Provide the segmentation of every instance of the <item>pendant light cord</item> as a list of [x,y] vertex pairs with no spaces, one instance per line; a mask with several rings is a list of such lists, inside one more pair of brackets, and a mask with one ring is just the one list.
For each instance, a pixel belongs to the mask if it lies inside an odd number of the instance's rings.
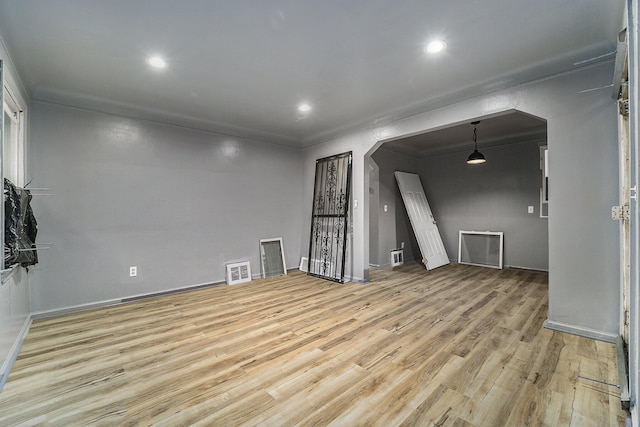
[[477,150],[477,125],[474,125],[473,139],[474,143],[474,150],[478,151]]

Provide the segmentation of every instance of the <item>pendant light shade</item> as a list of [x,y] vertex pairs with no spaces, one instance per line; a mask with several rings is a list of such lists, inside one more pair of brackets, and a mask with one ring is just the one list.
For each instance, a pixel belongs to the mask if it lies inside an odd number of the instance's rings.
[[484,155],[477,150],[477,126],[481,121],[475,121],[471,123],[474,127],[473,139],[474,143],[474,150],[469,156],[467,160],[467,164],[479,164],[487,162]]
[[476,150],[474,150],[469,156],[467,160],[468,165],[469,164],[479,164],[487,162],[483,154]]

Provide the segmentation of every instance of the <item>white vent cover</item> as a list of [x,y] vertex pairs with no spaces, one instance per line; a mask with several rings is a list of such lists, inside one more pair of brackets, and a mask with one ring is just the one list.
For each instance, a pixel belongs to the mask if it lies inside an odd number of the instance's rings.
[[299,270],[304,272],[308,272],[309,268],[309,264],[308,257],[301,257],[300,266],[299,265]]
[[233,263],[226,265],[226,281],[228,285],[232,285],[252,281],[250,262],[245,260],[245,262]]
[[399,248],[401,249],[395,249],[390,252],[390,258],[391,266],[393,267],[403,265],[404,262],[403,249]]
[[[309,272],[309,261],[308,257],[301,257],[301,261],[300,263],[299,270],[305,272]],[[312,267],[313,267],[314,271],[320,271],[320,260],[316,259],[313,259],[311,263]],[[331,264],[331,268],[333,266],[332,262]]]

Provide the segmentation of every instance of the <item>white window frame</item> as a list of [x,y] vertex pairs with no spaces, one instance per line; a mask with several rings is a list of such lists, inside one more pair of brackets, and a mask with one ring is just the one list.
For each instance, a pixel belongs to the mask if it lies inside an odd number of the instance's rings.
[[[6,171],[4,170],[5,146],[6,142],[4,137],[5,113],[9,116],[12,126],[15,126],[12,139],[15,146],[13,147],[15,172],[15,176],[8,177],[17,187],[25,187],[26,167],[26,106],[23,98],[16,96],[8,81],[8,76],[4,67],[4,61],[0,61],[0,84],[2,88],[2,96],[0,96],[0,103],[2,103],[2,115],[0,123],[0,142],[2,142],[2,149],[0,159],[0,175],[5,178]],[[4,266],[4,260],[2,266],[0,283],[4,284],[12,274],[15,269],[20,264],[16,264],[9,266]],[[4,202],[0,208],[1,213],[0,218],[4,225]],[[0,236],[0,243],[4,249],[4,231]],[[2,185],[4,189],[3,179]]]
[[[12,132],[12,142],[13,146],[11,152],[13,154],[12,165],[15,172],[15,176],[6,176],[6,172],[4,166],[6,157],[9,153],[7,149],[7,142],[4,137],[4,130],[3,128],[2,149],[2,163],[3,161],[2,174],[3,178],[7,178],[13,182],[17,187],[23,187],[25,183],[25,156],[24,131],[25,127],[24,118],[24,110],[13,95],[11,89],[5,84],[4,90],[3,114],[9,116],[14,132]],[[6,119],[4,125],[7,126]]]
[[[504,232],[482,231],[477,231],[459,230],[458,253],[458,263],[463,264],[490,268],[503,269],[503,260],[504,238]],[[498,262],[494,264],[475,263],[471,261],[464,261],[462,256],[463,238],[464,235],[483,235],[493,237],[497,237],[499,242]]]
[[[283,244],[283,239],[280,237],[276,238],[260,239],[260,254],[261,266],[262,278],[266,278],[273,277],[280,275],[287,275],[287,270],[284,251]],[[282,273],[277,275],[269,276],[266,275],[265,266],[265,258],[267,254],[264,248],[264,243],[272,243],[274,242],[278,242],[281,257],[282,267]]]

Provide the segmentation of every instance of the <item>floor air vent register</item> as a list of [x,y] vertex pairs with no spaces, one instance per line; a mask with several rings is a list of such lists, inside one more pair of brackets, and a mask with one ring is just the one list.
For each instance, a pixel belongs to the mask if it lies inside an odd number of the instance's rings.
[[248,282],[252,280],[250,262],[246,260],[246,262],[231,263],[226,265],[226,281],[228,285],[233,285],[241,283]]

